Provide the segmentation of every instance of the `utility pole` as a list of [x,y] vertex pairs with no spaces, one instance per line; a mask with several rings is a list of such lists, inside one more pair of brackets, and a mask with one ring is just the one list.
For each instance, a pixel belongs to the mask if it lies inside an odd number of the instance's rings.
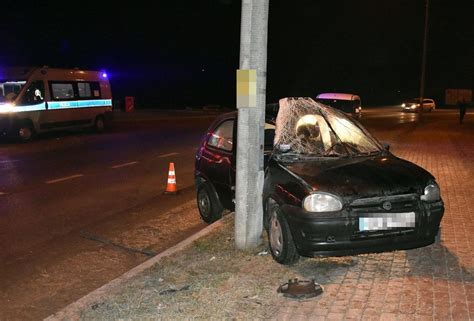
[[424,34],[423,41],[422,62],[421,72],[420,89],[420,116],[422,115],[423,111],[423,104],[425,85],[425,77],[426,61],[427,41],[428,29],[429,7],[429,0],[425,0],[425,13]]
[[263,212],[262,199],[264,176],[263,155],[265,113],[266,76],[267,54],[267,39],[269,0],[242,0],[241,25],[240,68],[237,72],[237,106],[238,110],[236,176],[235,207],[235,244],[238,249],[246,249],[253,248],[260,244],[263,227]]

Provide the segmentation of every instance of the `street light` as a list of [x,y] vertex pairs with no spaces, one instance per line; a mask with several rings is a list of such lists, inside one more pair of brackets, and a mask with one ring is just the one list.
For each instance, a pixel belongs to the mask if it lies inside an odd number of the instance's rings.
[[425,76],[426,62],[427,40],[428,29],[429,7],[429,0],[425,0],[425,15],[424,34],[423,41],[422,62],[421,70],[420,91],[420,116],[423,112],[423,103],[425,84]]

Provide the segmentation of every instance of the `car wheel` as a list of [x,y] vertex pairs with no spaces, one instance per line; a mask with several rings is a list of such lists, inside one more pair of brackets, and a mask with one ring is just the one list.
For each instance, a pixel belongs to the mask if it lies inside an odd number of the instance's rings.
[[34,136],[34,132],[33,128],[30,124],[26,123],[24,123],[19,126],[17,130],[17,134],[21,141],[24,142],[30,141],[33,137]]
[[269,218],[268,231],[268,237],[270,249],[272,255],[275,261],[281,264],[289,265],[295,263],[299,260],[299,255],[295,246],[288,223],[278,208],[279,207],[275,207]]
[[103,116],[100,115],[96,117],[94,124],[94,130],[97,132],[103,132],[105,128],[105,121]]
[[203,221],[207,223],[211,223],[221,218],[222,216],[223,208],[221,204],[211,186],[209,182],[204,182],[198,187],[197,194],[197,203],[200,216]]

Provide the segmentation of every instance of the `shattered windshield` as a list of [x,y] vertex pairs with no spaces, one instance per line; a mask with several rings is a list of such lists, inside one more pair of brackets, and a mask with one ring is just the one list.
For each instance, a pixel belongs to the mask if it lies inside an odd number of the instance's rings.
[[18,95],[22,88],[26,83],[26,81],[21,81],[1,80],[0,78],[0,103],[5,103],[13,102]]
[[320,157],[335,157],[364,156],[379,153],[383,150],[380,144],[361,126],[342,113],[326,106],[316,102],[310,98],[285,98],[280,101],[280,108],[277,117],[274,144],[277,155],[293,158]]

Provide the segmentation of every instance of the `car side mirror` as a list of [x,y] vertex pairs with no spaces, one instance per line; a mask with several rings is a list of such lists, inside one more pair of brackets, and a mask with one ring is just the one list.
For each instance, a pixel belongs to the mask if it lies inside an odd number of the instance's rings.
[[389,151],[390,149],[390,145],[387,143],[383,143],[383,146],[384,150]]

